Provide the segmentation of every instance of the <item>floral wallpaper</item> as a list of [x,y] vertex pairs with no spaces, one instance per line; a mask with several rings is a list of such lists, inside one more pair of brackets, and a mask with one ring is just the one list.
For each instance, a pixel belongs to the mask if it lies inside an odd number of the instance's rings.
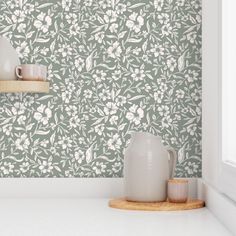
[[161,136],[165,144],[174,147],[178,152],[177,177],[201,177],[201,0],[48,0],[0,0],[0,35],[8,38],[19,54],[22,63],[40,63],[48,66],[48,78],[50,85],[50,94],[0,94],[0,177],[121,177],[123,170],[123,152],[129,141],[131,131],[146,131]]

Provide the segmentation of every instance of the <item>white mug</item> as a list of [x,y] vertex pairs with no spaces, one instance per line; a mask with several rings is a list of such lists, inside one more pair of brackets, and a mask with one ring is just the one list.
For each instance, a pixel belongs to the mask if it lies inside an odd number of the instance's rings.
[[31,64],[24,64],[16,67],[16,74],[19,79],[31,81],[40,80],[46,80],[47,76],[47,67],[43,65]]

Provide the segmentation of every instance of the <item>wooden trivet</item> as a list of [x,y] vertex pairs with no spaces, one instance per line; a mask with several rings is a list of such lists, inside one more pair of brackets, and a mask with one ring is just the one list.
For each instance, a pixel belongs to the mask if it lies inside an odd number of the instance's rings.
[[128,201],[124,199],[120,198],[121,199],[114,199],[109,201],[109,206],[112,208],[122,209],[129,210],[134,210],[153,211],[178,211],[195,209],[204,207],[205,203],[201,200],[189,200],[185,203],[172,203],[167,201],[165,202],[152,202],[148,203],[144,202],[136,202]]

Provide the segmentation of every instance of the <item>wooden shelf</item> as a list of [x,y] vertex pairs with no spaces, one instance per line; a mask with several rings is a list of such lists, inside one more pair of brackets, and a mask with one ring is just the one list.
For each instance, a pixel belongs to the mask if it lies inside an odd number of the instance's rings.
[[16,81],[10,80],[3,80],[1,81],[0,82],[0,93],[16,93],[20,92],[39,93],[49,93],[49,82],[43,81],[26,81],[14,80]]

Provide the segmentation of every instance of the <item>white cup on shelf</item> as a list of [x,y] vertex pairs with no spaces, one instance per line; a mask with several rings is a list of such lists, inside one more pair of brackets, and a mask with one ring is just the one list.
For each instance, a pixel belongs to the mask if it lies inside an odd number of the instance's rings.
[[17,66],[16,67],[16,74],[19,79],[29,81],[45,81],[47,77],[47,68],[45,65],[31,64],[25,64]]

